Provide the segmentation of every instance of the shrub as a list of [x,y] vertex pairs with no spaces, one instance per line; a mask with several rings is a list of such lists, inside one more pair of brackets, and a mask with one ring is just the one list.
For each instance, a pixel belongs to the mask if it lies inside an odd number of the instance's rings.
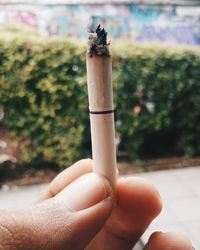
[[38,39],[36,42],[23,37],[9,40],[1,39],[0,44],[0,59],[1,63],[0,68],[1,90],[0,99],[5,115],[3,123],[9,130],[29,139],[29,152],[24,159],[22,154],[22,162],[31,162],[35,164],[39,164],[44,161],[51,162],[55,162],[61,165],[68,164],[80,157],[81,152],[80,147],[82,140],[84,130],[86,111],[87,107],[85,86],[85,68],[83,56],[83,48],[72,41],[64,41],[57,39]]
[[[29,141],[29,151],[20,159],[24,163],[40,164],[45,161],[55,163],[61,166],[65,166],[82,157],[90,155],[90,142],[85,59],[85,50],[83,45],[74,40],[67,40],[56,38],[42,38],[35,35],[26,36],[22,34],[18,35],[6,35],[0,39],[0,106],[6,115],[1,123],[12,132]],[[117,129],[121,135],[121,142],[120,149],[126,152],[131,157],[152,157],[174,155],[200,155],[200,129],[198,125],[200,118],[200,92],[200,57],[199,48],[180,47],[173,45],[138,45],[122,43],[112,44],[114,89],[116,108],[116,120]]]
[[200,73],[199,69],[200,63],[200,49],[173,45],[138,45],[122,44],[115,53],[115,82],[117,86],[116,96],[117,114],[120,121],[118,128],[122,135],[122,142],[121,146],[130,156],[151,157],[179,155],[187,155],[194,156],[200,154],[200,130],[197,124],[200,119],[200,100],[199,96],[200,92]]

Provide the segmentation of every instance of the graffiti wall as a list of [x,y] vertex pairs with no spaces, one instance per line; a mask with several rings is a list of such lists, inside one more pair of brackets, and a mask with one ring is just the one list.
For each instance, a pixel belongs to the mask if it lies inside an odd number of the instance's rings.
[[56,35],[66,37],[71,36],[79,38],[85,38],[87,35],[87,31],[90,27],[94,27],[100,23],[105,26],[111,38],[127,38],[139,42],[153,41],[158,42],[170,42],[175,43],[196,45],[200,44],[200,7],[166,6],[145,6],[133,4],[124,4],[118,5],[112,4],[90,5],[62,5],[58,6],[54,5],[51,6],[47,5],[0,5],[0,24],[14,24],[19,23],[33,28],[43,35],[50,36]]

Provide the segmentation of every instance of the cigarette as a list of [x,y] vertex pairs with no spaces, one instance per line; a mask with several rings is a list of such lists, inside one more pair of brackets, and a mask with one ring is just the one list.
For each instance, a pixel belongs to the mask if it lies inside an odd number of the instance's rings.
[[115,133],[114,114],[113,98],[112,79],[112,62],[110,54],[108,47],[109,45],[107,42],[107,32],[99,25],[96,30],[97,31],[89,33],[89,38],[86,58],[87,64],[87,76],[88,92],[89,106],[90,120],[91,134],[92,146],[93,168],[94,172],[104,176],[110,181],[111,185],[115,188],[117,176],[118,175],[116,157]]

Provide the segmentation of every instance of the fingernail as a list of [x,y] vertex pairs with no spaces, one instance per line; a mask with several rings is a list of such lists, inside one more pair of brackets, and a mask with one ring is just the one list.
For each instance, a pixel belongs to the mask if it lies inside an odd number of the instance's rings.
[[82,176],[73,182],[57,195],[57,198],[62,199],[68,208],[73,211],[79,211],[90,207],[102,201],[103,200],[109,200],[108,196],[109,197],[112,196],[112,190],[111,186],[107,180],[105,178],[98,175],[94,173],[90,173]]

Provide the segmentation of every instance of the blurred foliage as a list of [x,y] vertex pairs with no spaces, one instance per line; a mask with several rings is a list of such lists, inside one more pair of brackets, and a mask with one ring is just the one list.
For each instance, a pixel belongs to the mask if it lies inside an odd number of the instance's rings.
[[[90,157],[90,140],[85,61],[85,46],[74,40],[66,40],[58,38],[43,38],[33,34],[28,35],[24,33],[15,35],[10,31],[0,37],[0,109],[4,110],[5,116],[1,123],[12,132],[22,137],[28,145],[28,151],[22,155],[20,162],[36,164],[47,162],[55,163],[61,166],[65,166],[82,157]],[[129,158],[167,156],[172,155],[200,155],[200,128],[197,124],[200,120],[200,49],[179,46],[139,45],[118,42],[112,45],[114,93],[116,108],[116,127],[121,136],[120,150],[124,151],[128,154]]]
[[118,128],[122,136],[121,148],[128,152],[130,157],[142,157],[142,158],[184,155],[195,156],[200,154],[200,129],[198,125],[200,118],[200,73],[199,69],[200,65],[200,49],[177,45],[160,45],[156,44],[140,46],[122,43],[118,45],[114,55],[115,58],[114,63],[115,74],[114,79],[117,91],[115,92],[118,118],[120,122]]
[[0,24],[0,33],[4,36],[4,40],[7,37],[12,37],[14,38],[24,36],[28,36],[30,40],[30,37],[34,38],[38,38],[36,37],[40,36],[34,29],[25,25],[19,24],[11,25],[13,24],[4,25],[6,24]]
[[23,37],[8,40],[0,39],[0,105],[5,113],[5,117],[2,122],[8,129],[25,138],[28,138],[29,144],[29,149],[28,153],[22,155],[21,161],[26,163],[39,164],[43,162],[55,162],[61,166],[68,164],[81,157],[81,148],[86,121],[87,99],[86,93],[85,66],[83,49],[73,41],[64,41],[57,39],[37,39],[37,42],[31,40]]

